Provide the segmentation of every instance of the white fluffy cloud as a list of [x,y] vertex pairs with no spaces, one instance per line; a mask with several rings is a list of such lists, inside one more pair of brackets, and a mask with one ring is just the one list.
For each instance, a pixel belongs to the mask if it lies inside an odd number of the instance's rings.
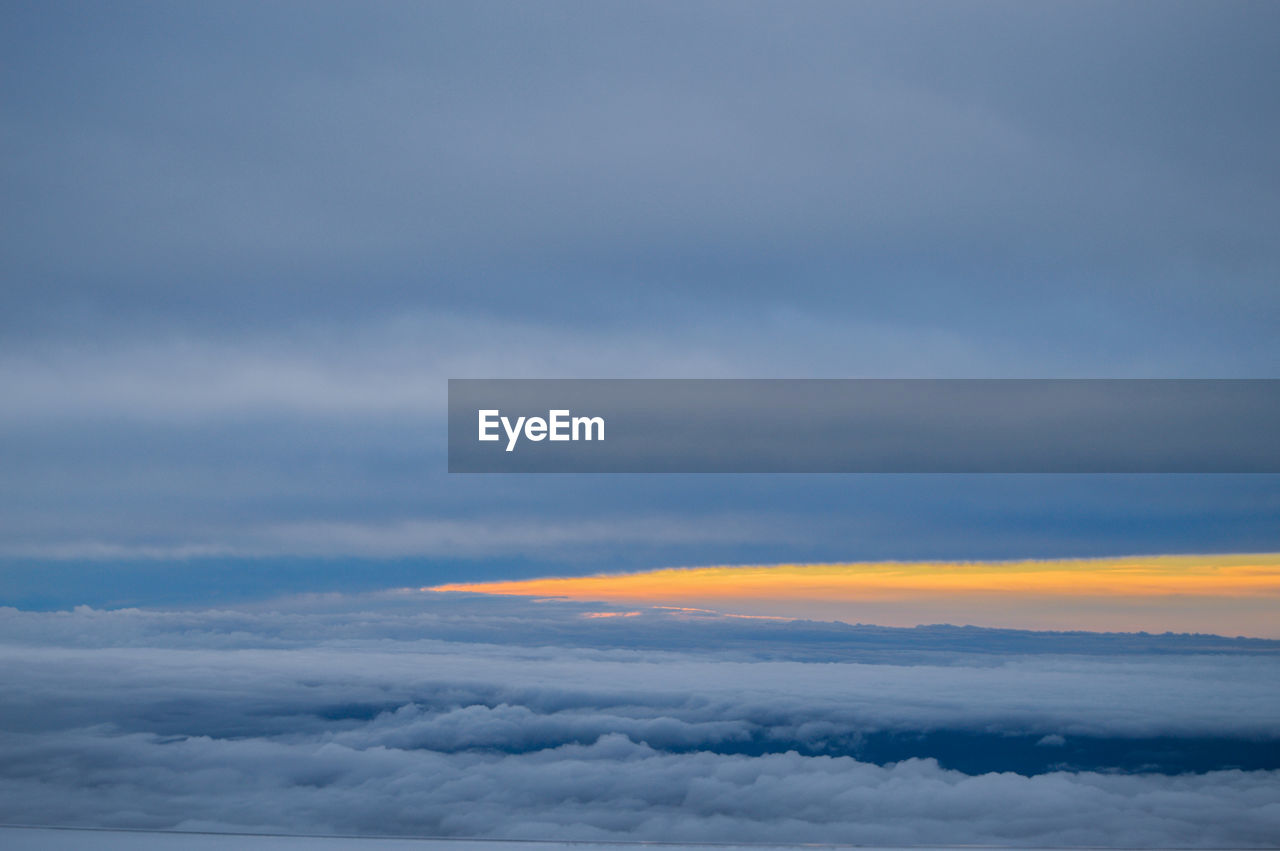
[[380,746],[357,748],[331,740],[195,737],[172,739],[144,733],[118,734],[87,730],[5,744],[11,762],[43,766],[36,776],[16,777],[10,768],[0,785],[6,805],[37,821],[75,820],[81,823],[197,829],[247,829],[569,839],[635,838],[688,841],[842,842],[891,844],[1016,842],[1049,845],[1263,844],[1273,841],[1280,824],[1277,772],[1225,772],[1177,777],[1055,773],[1030,778],[1012,774],[965,775],[919,759],[881,767],[842,757],[803,757],[793,752],[755,757],[696,753],[667,754],[614,732],[588,745],[569,745],[525,754],[451,753]]
[[[1245,652],[1186,652],[1170,637],[1163,653],[998,653],[992,635],[963,651],[947,648],[948,632],[823,630],[821,625],[742,624],[653,613],[625,619],[582,619],[580,606],[403,595],[315,599],[266,611],[0,612],[0,671],[6,683],[0,709],[0,821],[160,828],[542,838],[881,843],[1017,843],[1041,845],[1266,845],[1280,835],[1280,770],[1226,770],[1179,774],[1046,770],[1033,775],[954,771],[929,758],[875,760],[860,754],[863,737],[886,733],[911,737],[949,731],[981,743],[1016,740],[1054,760],[1080,737],[1223,737],[1275,747],[1280,684],[1271,643],[1251,643]],[[630,634],[642,646],[665,626],[669,644],[625,650],[617,639]],[[880,654],[832,658],[838,639]]]

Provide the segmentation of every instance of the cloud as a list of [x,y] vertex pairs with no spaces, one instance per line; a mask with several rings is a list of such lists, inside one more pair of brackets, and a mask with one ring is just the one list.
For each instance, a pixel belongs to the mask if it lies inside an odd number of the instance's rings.
[[1008,774],[964,775],[923,759],[876,767],[847,757],[803,757],[793,752],[757,757],[664,753],[616,732],[594,740],[526,754],[452,753],[380,746],[358,748],[332,740],[170,737],[85,731],[44,738],[4,737],[7,760],[0,786],[7,807],[31,821],[197,829],[244,829],[568,839],[637,839],[694,841],[850,842],[859,844],[1004,843],[1047,845],[1170,846],[1267,845],[1278,827],[1273,800],[1280,777],[1276,772],[1219,772],[1175,777],[1056,773],[1031,778]]
[[[1276,548],[1276,479],[732,479],[463,480],[444,476],[439,416],[447,376],[1273,375],[1276,359],[1275,20],[1271,6],[1038,7],[813,6],[778,19],[699,6],[383,7],[144,9],[125,16],[78,7],[7,5],[0,11],[7,72],[0,81],[0,277],[0,538],[5,539],[4,600],[35,590],[60,602],[268,587],[285,569],[253,559],[307,555],[298,584],[380,582],[369,560],[436,554],[446,565],[409,564],[413,585],[518,571],[520,557],[568,560],[583,571],[734,561],[1014,556]],[[774,841],[1268,844],[1277,834],[1275,771],[1225,769],[1236,757],[1266,760],[1276,738],[1274,648],[1201,637],[1051,637],[941,629],[900,631],[673,614],[584,619],[600,606],[469,602],[411,594],[217,611],[0,612],[0,808],[9,819],[167,827]],[[959,771],[902,750],[944,755],[957,740],[1027,772]],[[1156,736],[1188,754],[1138,764]]]
[[[672,648],[654,650],[531,648],[401,640],[394,645],[326,643],[311,647],[268,637],[259,648],[217,633],[204,640],[227,650],[161,649],[162,632],[140,646],[109,649],[14,647],[5,654],[5,668],[12,681],[25,683],[25,689],[9,696],[8,724],[38,723],[65,700],[54,714],[87,723],[90,717],[109,719],[117,711],[126,723],[145,693],[173,694],[183,704],[215,683],[226,705],[210,708],[213,718],[230,713],[249,724],[255,711],[302,701],[301,712],[347,703],[392,708],[419,702],[439,709],[457,699],[469,703],[530,705],[549,712],[594,705],[621,716],[661,717],[671,713],[689,723],[747,720],[761,737],[791,743],[806,723],[828,724],[831,738],[869,731],[970,730],[1024,735],[1161,736],[1280,736],[1272,710],[1277,688],[1260,674],[1276,663],[1247,653],[1236,657],[1002,657],[995,660],[988,654],[942,664],[883,664],[745,660],[741,650],[704,657]],[[177,714],[169,732],[188,732]],[[76,707],[76,692],[86,701],[88,716]],[[193,705],[183,713],[206,714]],[[785,648],[785,635],[774,642]]]
[[[0,347],[0,395],[7,399],[0,423],[9,427],[31,422],[69,424],[86,419],[182,427],[241,419],[316,418],[345,422],[403,416],[430,423],[443,422],[448,378],[577,376],[582,377],[843,377],[849,370],[909,378],[926,372],[940,377],[1042,377],[1072,373],[1056,360],[1012,359],[1013,351],[981,351],[960,332],[938,328],[917,328],[905,337],[903,325],[867,320],[835,320],[784,309],[760,320],[769,337],[804,340],[804,345],[764,351],[728,318],[676,317],[657,328],[556,327],[533,318],[480,316],[457,312],[405,310],[392,317],[296,324],[254,333],[205,332],[194,336],[169,329],[153,337],[89,333],[80,339],[6,340]],[[1162,374],[1173,377],[1197,374],[1195,362],[1165,366]],[[1089,368],[1098,375],[1122,375],[1111,360],[1100,359]],[[841,363],[814,364],[814,349],[841,353]]]
[[[0,609],[7,666],[30,699],[59,705],[65,689],[79,690],[101,715],[111,705],[128,717],[134,700],[151,688],[198,691],[233,665],[240,673],[223,687],[228,705],[252,716],[252,708],[301,700],[314,708],[358,694],[363,702],[449,706],[458,694],[473,703],[533,705],[552,712],[578,705],[618,708],[618,715],[674,712],[687,723],[746,719],[763,727],[796,728],[811,721],[838,723],[842,730],[969,728],[1024,732],[1117,735],[1276,735],[1274,679],[1258,674],[1276,664],[1274,642],[1225,640],[1196,636],[1098,636],[1091,649],[1072,635],[1045,634],[1038,650],[1001,631],[907,630],[713,619],[690,621],[664,613],[598,620],[577,617],[587,607],[403,594],[372,598],[322,597],[308,603],[241,610],[20,612]],[[440,705],[426,696],[441,690],[449,696]],[[60,711],[76,713],[74,699]]]
[[[760,304],[787,300],[813,313],[899,315],[909,308],[935,322],[958,310],[967,321],[1035,343],[1028,317],[1118,345],[1138,326],[1192,326],[1195,306],[1210,308],[1196,338],[1220,343],[1243,327],[1259,340],[1264,318],[1248,316],[1276,260],[1264,225],[1276,204],[1266,144],[1277,118],[1261,82],[1276,61],[1257,36],[1275,22],[1267,8],[1184,6],[1154,27],[1145,9],[962,7],[934,19],[886,6],[818,5],[789,17],[787,38],[777,37],[769,14],[726,16],[672,6],[649,12],[563,7],[543,18],[431,7],[365,15],[339,69],[332,67],[331,39],[352,26],[341,4],[319,10],[305,30],[277,10],[236,8],[212,16],[148,15],[149,30],[102,18],[90,51],[60,10],[9,16],[7,51],[29,85],[9,92],[6,150],[13,204],[6,255],[22,274],[8,319],[49,327],[87,305],[122,315],[230,327],[250,296],[257,321],[376,312],[407,303],[513,315],[568,316],[581,323],[639,315],[666,320],[673,303],[715,313],[726,295]],[[1048,283],[1051,301],[1100,316],[1094,329],[1045,309],[1045,293],[1023,287],[1028,280]],[[246,30],[261,40],[231,68],[220,59]],[[1140,309],[1157,290],[1179,308],[1177,317]],[[1194,291],[1209,276],[1222,284],[1211,300]]]
[[1157,17],[1144,7],[968,6],[922,15],[898,5],[817,4],[787,15],[783,34],[766,3],[741,16],[672,4],[652,9],[558,6],[542,17],[513,4],[496,15],[442,5],[351,11],[341,3],[318,7],[306,21],[272,6],[94,15],[52,5],[0,9],[0,40],[11,71],[0,84],[0,177],[7,199],[0,223],[0,538],[29,560],[181,557],[314,551],[303,540],[261,541],[263,529],[306,528],[380,552],[436,552],[443,524],[488,512],[527,526],[567,514],[598,521],[660,506],[687,522],[715,512],[794,514],[803,529],[762,542],[556,544],[531,556],[607,568],[752,560],[1016,556],[1276,548],[1275,480],[1068,484],[814,482],[469,482],[445,479],[439,418],[447,376],[660,376],[1262,376],[1276,374],[1276,240],[1274,49],[1275,11],[1265,4],[1184,5]]
[[[645,610],[632,617],[584,619],[585,605],[403,592],[359,596],[321,595],[238,609],[0,612],[0,787],[0,821],[160,828],[628,840],[1085,845],[1264,845],[1275,835],[1280,771],[1266,761],[1279,739],[1275,643],[1194,636],[1101,636],[1045,635],[1040,650],[1029,650],[1025,634],[956,630],[895,630],[718,618],[713,613]],[[988,751],[1005,771],[980,766]]]
[[91,540],[0,546],[0,555],[28,558],[65,559],[147,559],[168,560],[220,556],[247,558],[294,556],[389,558],[409,556],[488,556],[576,546],[624,546],[658,539],[671,544],[698,542],[738,542],[772,539],[787,535],[786,524],[764,518],[709,516],[693,520],[667,515],[643,517],[546,521],[463,519],[424,519],[385,523],[309,522],[237,529],[238,543],[199,542],[164,544],[125,544]]

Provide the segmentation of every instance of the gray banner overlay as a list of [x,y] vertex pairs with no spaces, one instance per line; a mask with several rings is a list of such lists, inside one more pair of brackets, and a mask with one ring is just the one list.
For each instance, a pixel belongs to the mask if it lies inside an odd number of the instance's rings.
[[448,445],[449,472],[466,473],[1280,473],[1280,380],[1026,379],[484,379],[449,380]]

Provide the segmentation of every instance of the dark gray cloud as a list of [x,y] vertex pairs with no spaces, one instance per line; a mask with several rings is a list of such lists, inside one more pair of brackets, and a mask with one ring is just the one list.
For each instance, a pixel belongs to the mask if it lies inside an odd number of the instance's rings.
[[[464,549],[403,530],[492,519],[524,529],[548,519],[538,489],[507,479],[466,486],[444,477],[440,413],[446,377],[493,376],[1275,376],[1279,264],[1270,224],[1280,211],[1268,4],[309,4],[305,13],[284,6],[6,4],[0,26],[0,513],[7,556],[49,565],[72,556],[456,557]],[[543,561],[698,561],[1275,549],[1275,482],[1067,485],[1073,496],[1041,513],[1027,508],[1026,487],[969,482],[885,499],[881,484],[555,483],[556,512],[602,529],[638,504],[675,533],[601,546],[587,529],[563,533],[554,548],[509,534],[487,555]],[[738,551],[722,543],[721,531],[746,526],[763,531]],[[690,517],[713,532],[704,543],[681,542]],[[1115,507],[1115,489],[1138,491],[1133,506]]]
[[[199,13],[148,6],[88,16],[76,8],[14,9],[7,29],[19,70],[6,86],[10,186],[26,203],[11,211],[12,263],[25,280],[19,314],[43,319],[77,305],[123,317],[157,315],[221,325],[423,307],[578,319],[666,312],[673,302],[755,301],[949,327],[954,309],[985,329],[1032,316],[1064,333],[1070,325],[1044,307],[1068,306],[1070,317],[1153,327],[1207,326],[1201,338],[1263,329],[1249,308],[1275,305],[1265,285],[1277,259],[1264,222],[1275,212],[1277,175],[1267,145],[1277,121],[1265,81],[1275,60],[1260,34],[1275,24],[1274,11],[1253,4],[1104,6],[985,4],[944,11],[916,6],[812,4],[784,15],[777,6],[659,5],[642,11],[569,3],[532,11],[514,6],[316,6],[307,15],[246,5]],[[1140,315],[1136,309],[1162,295],[1167,304]],[[71,239],[73,252],[41,249]]]
[[[195,851],[224,851],[229,848],[245,851],[292,851],[299,848],[317,848],[326,851],[447,851],[464,846],[475,851],[500,851],[511,846],[506,840],[397,839],[388,837],[318,837],[314,835],[300,837],[241,834],[202,834],[186,832],[179,838],[171,833],[155,831],[0,827],[0,837],[9,851],[82,851],[87,848],[103,851],[146,851],[170,849],[180,839],[183,848]],[[547,842],[528,846],[543,851],[560,851],[566,847],[565,843]],[[607,851],[624,851],[624,847],[615,845]]]
[[[1071,760],[1125,748],[1170,751],[1204,748],[1262,754],[1278,741],[1274,642],[1182,644],[1173,637],[1116,637],[1123,652],[1081,652],[1071,636],[1049,637],[1044,653],[1009,652],[1007,636],[988,632],[967,644],[948,634],[900,630],[834,640],[812,625],[791,631],[733,624],[734,633],[717,633],[723,621],[686,622],[657,612],[621,623],[582,620],[575,605],[383,595],[361,599],[331,597],[244,610],[0,613],[0,664],[8,687],[0,704],[0,787],[4,821],[161,828],[515,837],[918,844],[940,842],[1105,845],[1265,845],[1276,836],[1275,768],[1187,773],[1154,764],[1081,766]],[[949,743],[1045,751],[1037,770],[1018,773],[950,767]],[[839,643],[894,648],[873,663],[831,656]],[[672,645],[645,649],[646,617],[662,617]],[[632,629],[640,640],[611,645],[604,629],[592,640],[576,626]],[[475,631],[517,642],[497,645],[463,637],[469,619]],[[903,749],[922,740],[938,757]]]

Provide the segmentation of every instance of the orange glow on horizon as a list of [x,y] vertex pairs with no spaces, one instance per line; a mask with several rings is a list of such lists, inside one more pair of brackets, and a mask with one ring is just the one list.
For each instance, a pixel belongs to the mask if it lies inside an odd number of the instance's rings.
[[853,600],[899,597],[924,593],[956,593],[975,592],[1019,594],[1155,596],[1187,594],[1221,596],[1280,594],[1280,554],[1257,555],[1148,557],[1062,561],[982,562],[879,562],[836,564],[677,568],[636,573],[440,585],[422,589],[561,598],[669,602],[710,595],[729,599],[825,596]]
[[421,590],[513,595],[651,606],[673,611],[700,608],[756,616],[848,620],[899,625],[940,622],[1019,626],[1023,628],[1138,630],[1213,631],[1230,634],[1280,635],[1280,560],[1280,554],[1237,554],[1004,562],[881,562],[661,569],[649,572],[439,585]]

